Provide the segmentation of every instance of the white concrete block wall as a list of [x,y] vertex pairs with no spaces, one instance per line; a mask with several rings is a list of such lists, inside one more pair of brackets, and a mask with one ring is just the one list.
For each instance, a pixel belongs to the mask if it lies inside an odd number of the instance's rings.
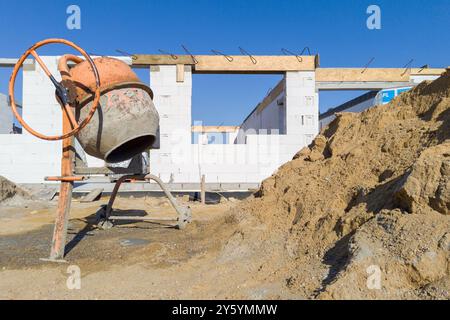
[[162,65],[150,67],[150,86],[154,93],[154,103],[160,118],[160,149],[156,150],[151,150],[150,157],[150,169],[152,173],[158,176],[165,182],[190,182],[193,177],[191,177],[196,167],[192,166],[188,167],[191,157],[191,107],[192,85],[192,74],[189,66],[185,67],[184,72],[184,82],[176,82],[176,66],[172,65]]
[[[31,127],[37,131],[47,135],[54,135],[61,132],[62,128],[62,117],[61,108],[55,98],[55,90],[53,85],[40,66],[36,63],[24,67],[23,75],[23,118]],[[45,56],[41,58],[55,78],[59,81],[61,80],[57,67],[57,62],[59,57],[49,57]],[[24,134],[30,135],[28,132],[24,131]]]
[[222,183],[229,182],[241,182],[258,183],[272,174],[279,166],[292,158],[298,150],[312,141],[318,131],[318,96],[315,89],[314,72],[297,72],[287,74],[285,78],[287,90],[282,92],[267,106],[261,111],[254,111],[241,126],[241,132],[245,129],[245,144],[203,144],[200,138],[197,144],[191,144],[191,104],[192,76],[189,69],[185,71],[185,82],[176,83],[176,66],[160,66],[150,68],[151,87],[155,94],[154,103],[160,115],[161,150],[151,150],[151,171],[167,182],[199,182],[202,174],[206,176],[206,182]]
[[228,143],[230,144],[234,144],[235,141],[238,135],[239,130],[237,130],[233,132],[229,132],[228,135]]
[[[22,134],[10,135],[0,135],[0,175],[4,176],[18,183],[44,183],[44,176],[49,176],[60,175],[61,141],[45,141],[34,137],[24,129]],[[61,131],[61,109],[54,97],[54,87],[41,68],[35,65],[28,65],[23,68],[23,108],[22,115],[24,120],[34,129],[44,134],[53,135]],[[42,57],[43,60],[55,76],[58,76],[57,67],[57,61],[58,57]]]
[[258,132],[260,134],[268,134],[277,132],[279,134],[286,134],[286,115],[285,92],[282,92],[271,102],[262,110],[254,110],[242,124],[241,123],[240,129],[241,133],[240,134],[244,133],[245,136],[248,131]]
[[[286,135],[249,135],[246,144],[235,144],[213,145],[191,144],[191,112],[192,74],[190,68],[185,69],[184,82],[176,82],[176,66],[159,66],[150,70],[151,87],[155,94],[154,99],[155,105],[160,115],[160,127],[161,149],[151,151],[151,171],[167,182],[199,182],[201,175],[205,174],[207,182],[222,183],[242,182],[257,183],[269,176],[283,163],[291,159],[295,152],[308,141],[307,134],[313,135],[314,129],[307,126],[312,124],[305,123],[301,130],[296,130],[300,115],[314,113],[316,104],[314,87],[310,85],[313,78],[310,73],[297,73],[286,76],[287,94],[282,93],[258,115],[260,128],[271,129],[278,129],[281,125],[286,127]],[[51,175],[59,175],[61,151],[61,142],[45,142],[26,133],[20,136],[16,135],[6,137],[0,136],[1,154],[0,174],[17,182],[38,183],[43,182],[43,177]],[[53,86],[38,66],[29,66],[24,71],[24,110],[23,117],[32,127],[46,134],[55,134],[61,131],[61,110],[55,99]],[[58,76],[56,66],[58,57],[42,57],[52,73]],[[90,166],[102,166],[104,161],[87,156]],[[297,122],[290,122],[289,116],[297,117]],[[278,102],[281,98],[283,102],[282,107]],[[309,96],[313,96],[312,101],[307,100]]]
[[60,175],[60,144],[50,141],[46,141],[40,140],[30,135],[20,134],[14,135],[0,135],[0,175],[1,175],[17,183],[44,183],[44,176],[55,176]]
[[161,150],[152,150],[151,156],[161,153],[167,153],[172,151],[171,146],[175,144],[187,147],[191,145],[191,107],[192,85],[192,75],[190,67],[185,67],[184,82],[176,82],[176,66],[171,66],[163,65],[150,68],[150,86],[154,93],[154,103],[160,117],[160,128],[161,146]]
[[13,115],[10,107],[8,103],[8,98],[5,94],[0,94],[0,134],[8,134],[12,131],[13,125]]
[[300,72],[286,72],[286,112],[287,134],[301,135],[305,135],[308,137],[311,135],[317,135],[319,126],[318,119],[319,114],[318,93],[315,87],[315,72],[298,71]]

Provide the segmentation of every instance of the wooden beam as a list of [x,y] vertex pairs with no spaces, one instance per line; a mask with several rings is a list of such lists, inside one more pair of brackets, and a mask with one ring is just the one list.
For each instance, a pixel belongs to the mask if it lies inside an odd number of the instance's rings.
[[92,190],[79,201],[83,203],[88,202],[92,202],[101,197],[101,195],[104,190],[104,188],[97,188]]
[[178,55],[176,59],[169,55],[136,55],[136,59],[132,61],[134,66],[154,65],[175,65],[180,64],[193,65],[193,73],[282,73],[288,71],[315,71],[317,59],[316,56],[254,56],[250,57],[245,55],[229,56],[231,62],[223,56],[217,55],[195,55],[196,63],[190,55]]
[[203,205],[206,204],[206,200],[205,183],[205,176],[204,173],[201,177],[201,181],[200,186],[201,184],[201,190],[200,194],[201,202]]
[[367,81],[374,82],[378,81],[382,82],[387,81],[408,82],[410,77],[409,70],[398,68],[387,69],[371,68],[363,69],[365,68],[318,68],[316,71],[316,82],[359,82]]
[[410,82],[410,75],[433,75],[440,76],[446,69],[421,69],[415,68],[413,69],[397,68],[323,68],[316,68],[316,82]]
[[187,55],[178,55],[173,57],[170,55],[148,55],[136,54],[138,55],[133,55],[137,58],[133,60],[133,65],[165,65],[188,64],[194,64],[191,56]]
[[262,73],[294,71],[315,71],[315,56],[303,56],[298,58],[295,56],[253,56],[254,60],[253,60],[248,56],[231,56],[233,61],[229,61],[222,56],[195,56],[199,63],[195,65],[195,72],[202,73],[206,73],[221,72],[225,73],[230,72],[250,72]]
[[428,75],[432,75],[439,76],[447,70],[444,68],[412,68],[410,74],[413,75],[424,75],[424,76]]

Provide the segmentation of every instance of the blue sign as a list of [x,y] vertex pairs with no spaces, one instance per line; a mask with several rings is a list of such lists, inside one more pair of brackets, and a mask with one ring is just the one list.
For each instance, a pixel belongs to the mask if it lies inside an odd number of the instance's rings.
[[382,103],[384,104],[390,102],[395,96],[395,90],[383,90],[382,93]]

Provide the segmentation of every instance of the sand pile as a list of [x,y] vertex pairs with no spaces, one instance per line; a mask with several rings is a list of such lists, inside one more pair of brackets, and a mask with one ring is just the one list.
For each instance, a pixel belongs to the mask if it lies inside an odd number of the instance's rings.
[[298,297],[313,298],[449,298],[450,278],[450,70],[433,82],[423,83],[412,90],[399,96],[390,104],[372,108],[362,113],[342,113],[318,136],[310,146],[299,151],[293,160],[284,165],[271,177],[265,180],[255,197],[236,209],[239,228],[225,246],[224,253],[244,256],[256,249],[261,259],[261,273],[254,273],[252,277],[269,281],[283,281],[288,291]]
[[0,203],[10,203],[12,199],[16,200],[25,199],[30,199],[31,197],[28,191],[25,190],[9,180],[1,176],[0,177]]

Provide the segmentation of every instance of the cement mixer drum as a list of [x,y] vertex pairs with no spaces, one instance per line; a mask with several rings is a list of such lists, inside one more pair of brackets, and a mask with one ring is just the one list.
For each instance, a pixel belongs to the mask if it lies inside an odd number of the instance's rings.
[[[120,162],[128,159],[150,148],[155,141],[159,124],[159,116],[152,100],[153,94],[150,88],[141,82],[128,65],[117,59],[106,57],[93,59],[100,77],[101,93],[100,102],[96,112],[90,122],[76,136],[86,153],[110,163]],[[85,118],[92,106],[93,100],[92,90],[95,86],[95,80],[90,66],[86,61],[82,61],[69,70],[70,76],[64,81],[70,92],[72,104],[76,106],[75,115],[77,120]],[[60,67],[66,65],[68,60],[75,60],[70,56],[63,56],[60,60]]]

